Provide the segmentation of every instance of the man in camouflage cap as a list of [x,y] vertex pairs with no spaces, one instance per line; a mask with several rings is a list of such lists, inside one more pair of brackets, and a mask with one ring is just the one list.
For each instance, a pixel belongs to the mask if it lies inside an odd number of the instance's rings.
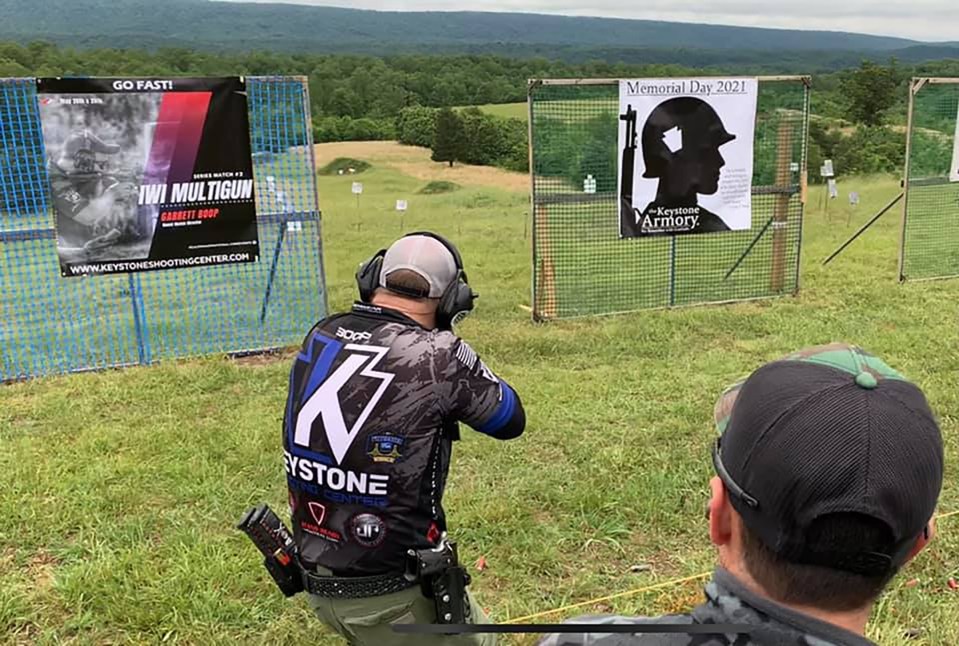
[[[943,479],[943,445],[940,430],[921,390],[879,359],[856,347],[835,344],[805,350],[764,366],[724,392],[716,406],[715,420],[720,435],[712,449],[716,475],[711,482],[712,496],[708,510],[710,537],[718,549],[719,566],[705,590],[706,602],[687,615],[656,618],[588,617],[574,622],[596,624],[596,633],[548,636],[541,646],[606,646],[656,644],[712,646],[737,645],[869,646],[864,634],[874,603],[899,569],[927,545],[934,531],[933,518]],[[603,624],[644,624],[644,631],[656,624],[732,624],[742,627],[740,634],[603,634]]]

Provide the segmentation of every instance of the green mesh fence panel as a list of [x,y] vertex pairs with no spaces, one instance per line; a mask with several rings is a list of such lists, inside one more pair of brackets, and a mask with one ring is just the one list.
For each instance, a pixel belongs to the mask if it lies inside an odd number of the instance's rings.
[[[745,231],[620,240],[617,184],[619,81],[533,81],[530,86],[531,171],[533,175],[533,289],[534,317],[539,320],[618,313],[653,308],[733,301],[793,294],[798,291],[809,96],[808,80],[800,78],[761,79],[756,129],[753,189],[753,229]],[[596,194],[584,194],[582,181],[590,174],[597,180]]]
[[76,372],[197,355],[254,352],[298,343],[305,332],[327,312],[321,236],[306,78],[247,77],[261,259],[253,263],[66,279],[60,276],[44,149],[34,79],[0,79],[0,382],[51,374]]
[[907,179],[900,261],[900,280],[941,278],[959,276],[959,182],[950,180],[951,169],[959,108],[959,79],[918,79],[913,82],[913,94],[906,175]]

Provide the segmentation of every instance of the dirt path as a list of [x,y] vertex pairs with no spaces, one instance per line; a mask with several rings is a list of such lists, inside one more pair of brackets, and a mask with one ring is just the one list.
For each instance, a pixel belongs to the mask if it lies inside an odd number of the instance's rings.
[[431,161],[429,149],[401,145],[395,142],[380,142],[345,142],[317,144],[315,150],[317,166],[321,168],[337,158],[351,158],[366,161],[374,165],[391,167],[407,175],[426,181],[442,180],[451,181],[464,186],[494,187],[517,192],[528,192],[530,185],[529,175],[521,173],[515,173],[492,167],[463,165],[458,164],[451,168],[446,164]]

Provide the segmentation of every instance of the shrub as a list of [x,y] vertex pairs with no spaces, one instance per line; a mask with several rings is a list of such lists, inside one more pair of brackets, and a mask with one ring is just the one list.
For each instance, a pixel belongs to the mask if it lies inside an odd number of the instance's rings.
[[326,176],[333,175],[339,175],[341,170],[345,174],[352,168],[355,174],[360,174],[368,170],[372,166],[367,162],[350,158],[337,158],[319,170],[318,174]]
[[445,181],[432,181],[417,192],[420,194],[427,195],[442,194],[454,192],[459,190],[463,187],[453,182]]
[[401,110],[396,121],[396,128],[398,140],[401,144],[432,148],[438,110],[419,106],[412,106]]

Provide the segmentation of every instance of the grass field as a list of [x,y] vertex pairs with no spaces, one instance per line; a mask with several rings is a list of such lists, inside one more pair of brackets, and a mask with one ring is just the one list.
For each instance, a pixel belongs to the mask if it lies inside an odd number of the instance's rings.
[[524,121],[528,120],[528,104],[525,102],[517,103],[481,105],[477,107],[484,112],[502,117],[520,119]]
[[[458,241],[480,298],[478,310],[459,331],[522,394],[530,421],[524,438],[502,444],[468,432],[457,447],[446,503],[462,556],[469,565],[484,556],[489,568],[474,572],[474,590],[497,622],[708,571],[714,562],[702,515],[708,492],[711,406],[723,387],[761,363],[802,346],[844,339],[868,347],[923,385],[942,422],[947,444],[947,470],[942,512],[959,511],[959,407],[956,305],[959,281],[896,285],[897,218],[892,214],[825,269],[820,261],[898,190],[894,179],[869,179],[840,186],[861,193],[863,204],[846,220],[847,205],[833,207],[831,220],[817,212],[818,194],[813,192],[805,229],[801,293],[797,298],[719,307],[668,310],[534,326],[521,306],[530,305],[527,179],[458,168],[456,179],[412,149],[367,144],[319,150],[320,159],[347,156],[371,162],[359,208],[349,186],[357,177],[321,177],[325,257],[331,307],[344,308],[353,297],[352,275],[358,263],[404,230],[430,227]],[[150,643],[212,644],[339,643],[319,630],[302,598],[287,602],[273,587],[251,544],[232,527],[246,508],[263,500],[284,511],[286,497],[280,445],[280,425],[289,357],[234,362],[216,358],[28,382],[0,388],[0,623],[0,643]],[[959,642],[959,593],[946,586],[950,577],[959,577],[959,516],[942,519],[936,542],[885,595],[870,626],[870,636],[884,644],[953,644]],[[579,609],[652,614],[683,609],[702,597],[695,580]],[[455,181],[465,188],[443,195],[416,195],[430,179]],[[403,219],[394,210],[396,198],[410,200]]]

